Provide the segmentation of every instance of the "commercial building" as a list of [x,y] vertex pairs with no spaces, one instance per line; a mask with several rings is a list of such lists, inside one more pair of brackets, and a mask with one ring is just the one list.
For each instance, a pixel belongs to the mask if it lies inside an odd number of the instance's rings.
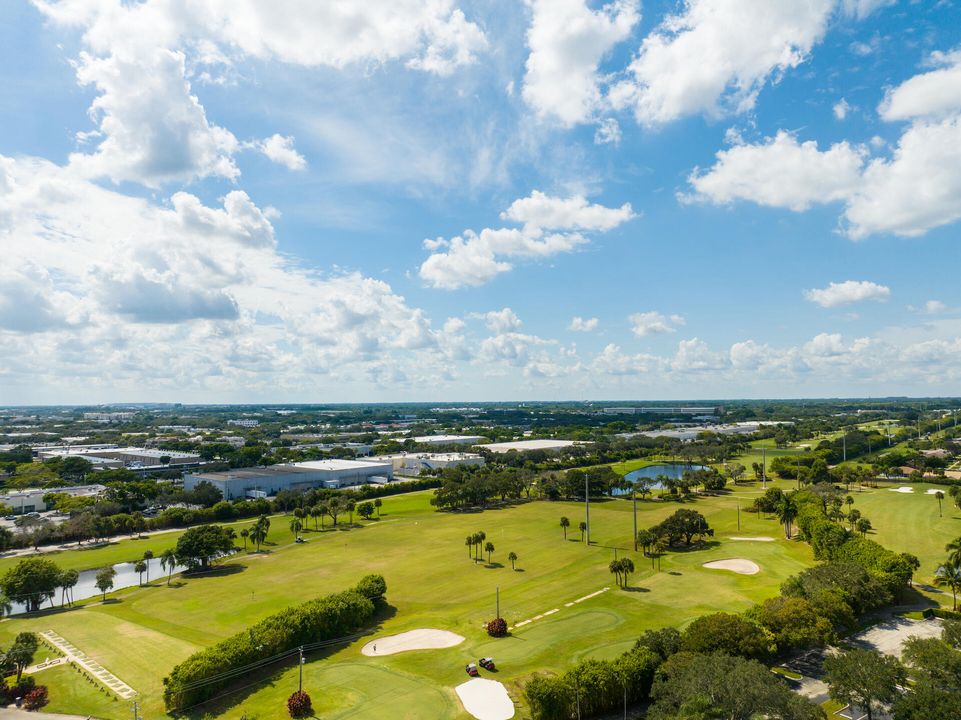
[[229,420],[226,424],[245,428],[255,428],[259,426],[260,421],[255,419],[233,419]]
[[484,436],[468,435],[429,435],[427,436],[420,436],[413,438],[414,442],[418,444],[435,445],[472,445],[481,443],[487,440]]
[[37,448],[35,452],[36,457],[42,461],[58,457],[82,457],[99,469],[127,468],[132,469],[161,468],[168,467],[172,468],[199,465],[202,461],[201,455],[191,453],[151,448],[123,447],[90,447],[60,446],[56,447]]
[[475,453],[397,453],[387,455],[375,456],[369,459],[373,461],[392,463],[394,473],[401,475],[418,475],[425,470],[432,469],[440,469],[465,465],[474,466],[483,466],[485,462],[484,457]]
[[600,410],[605,414],[644,414],[667,415],[687,415],[718,416],[723,410],[723,408],[717,407],[691,407],[669,406],[644,406],[636,407],[632,406],[628,407],[620,406],[622,407],[605,407]]
[[133,412],[86,412],[82,414],[84,420],[96,422],[102,424],[109,424],[127,422],[132,421],[135,415]]
[[190,473],[184,475],[184,490],[191,491],[201,482],[208,482],[218,489],[226,500],[245,497],[258,497],[274,495],[281,490],[305,490],[320,487],[334,489],[372,483],[387,483],[393,478],[393,466],[391,462],[381,462],[335,459],[329,459],[256,468],[244,468],[220,472]]
[[50,493],[62,493],[77,497],[98,497],[106,490],[105,486],[97,484],[90,485],[41,489],[27,489],[0,494],[0,501],[12,508],[13,514],[21,514],[33,512],[42,512],[48,509],[43,497]]
[[524,440],[508,442],[486,444],[482,447],[495,453],[506,453],[512,451],[522,452],[534,450],[551,451],[558,451],[572,446],[576,444],[592,444],[590,443],[559,439],[533,439],[529,440]]

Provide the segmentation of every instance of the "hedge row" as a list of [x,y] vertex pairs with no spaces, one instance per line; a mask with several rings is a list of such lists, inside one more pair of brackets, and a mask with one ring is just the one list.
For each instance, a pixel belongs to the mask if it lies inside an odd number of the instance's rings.
[[237,681],[237,676],[201,684],[197,683],[310,643],[333,639],[351,634],[371,620],[375,611],[375,601],[380,599],[386,591],[386,584],[381,576],[366,576],[355,589],[306,602],[269,616],[247,630],[236,634],[214,646],[196,653],[175,667],[164,681],[164,700],[168,710],[191,707],[212,697],[225,687]]

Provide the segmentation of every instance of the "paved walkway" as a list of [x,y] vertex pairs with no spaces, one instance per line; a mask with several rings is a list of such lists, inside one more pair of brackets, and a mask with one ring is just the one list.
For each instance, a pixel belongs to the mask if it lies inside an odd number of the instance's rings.
[[[523,627],[531,623],[559,612],[561,608],[554,608],[532,618],[521,621],[510,627],[509,630]],[[604,587],[603,589],[564,604],[564,607],[571,607],[574,605],[597,596],[609,590],[609,587]]]
[[87,656],[68,641],[51,630],[41,632],[40,634],[63,654],[65,662],[73,662],[99,680],[122,699],[131,699],[137,694],[135,690]]

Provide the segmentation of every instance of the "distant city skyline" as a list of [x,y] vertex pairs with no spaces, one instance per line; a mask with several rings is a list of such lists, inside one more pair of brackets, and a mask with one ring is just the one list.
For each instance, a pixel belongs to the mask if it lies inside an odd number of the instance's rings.
[[544,400],[677,401],[758,398],[951,397],[961,385],[961,247],[961,9],[937,0],[765,0],[457,2],[371,1],[345,9],[302,0],[172,3],[161,0],[15,0],[0,5],[0,252],[0,405],[180,402],[279,404]]

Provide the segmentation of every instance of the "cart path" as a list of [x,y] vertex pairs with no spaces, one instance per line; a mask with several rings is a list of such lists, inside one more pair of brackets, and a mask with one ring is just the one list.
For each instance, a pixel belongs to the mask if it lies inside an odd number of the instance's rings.
[[[517,623],[509,628],[509,630],[517,629],[528,625],[534,622],[552,615],[560,611],[560,608],[555,608],[541,614]],[[605,587],[600,590],[564,604],[564,607],[570,607],[595,597],[609,590],[609,587]]]
[[99,680],[122,699],[130,699],[138,694],[135,690],[97,663],[58,634],[51,630],[47,630],[40,633],[44,638],[63,654],[65,662],[73,662]]

